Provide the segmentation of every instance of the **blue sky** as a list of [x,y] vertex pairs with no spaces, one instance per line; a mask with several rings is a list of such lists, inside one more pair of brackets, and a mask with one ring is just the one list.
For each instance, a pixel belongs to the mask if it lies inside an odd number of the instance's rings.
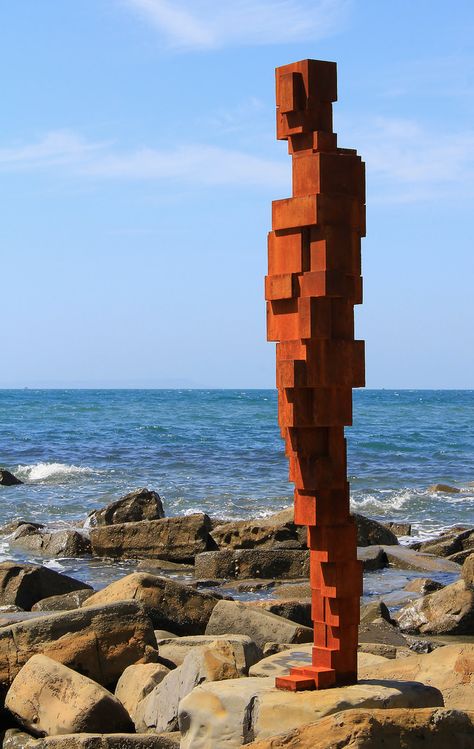
[[274,67],[308,57],[338,62],[339,102],[335,104],[335,126],[341,146],[357,148],[367,163],[368,232],[363,244],[365,304],[357,309],[357,334],[366,339],[368,387],[473,387],[474,355],[473,335],[474,61],[474,4],[463,0],[448,5],[438,0],[221,0],[83,0],[74,3],[56,0],[3,0],[0,30],[2,125],[0,133],[2,363],[0,387],[274,387],[274,345],[266,342],[263,291],[271,200],[290,195],[290,160],[274,133]]

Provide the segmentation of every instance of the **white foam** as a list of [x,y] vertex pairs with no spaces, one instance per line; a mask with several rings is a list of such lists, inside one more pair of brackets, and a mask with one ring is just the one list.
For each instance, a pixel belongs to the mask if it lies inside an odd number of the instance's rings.
[[56,560],[55,559],[51,559],[43,562],[43,566],[56,571],[62,572],[66,570],[66,567],[61,564]]
[[92,469],[87,467],[57,463],[40,462],[32,465],[28,465],[18,466],[15,472],[21,479],[32,482],[41,481],[55,480],[83,474],[89,474],[94,473]]

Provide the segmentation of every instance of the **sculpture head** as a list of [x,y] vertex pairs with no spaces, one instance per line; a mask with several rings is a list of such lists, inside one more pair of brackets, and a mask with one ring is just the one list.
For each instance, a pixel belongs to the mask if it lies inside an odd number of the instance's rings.
[[299,62],[277,68],[276,73],[277,131],[277,139],[287,139],[291,136],[318,131],[327,132],[332,132],[332,102],[337,100],[337,82],[336,63],[316,60],[304,60]]

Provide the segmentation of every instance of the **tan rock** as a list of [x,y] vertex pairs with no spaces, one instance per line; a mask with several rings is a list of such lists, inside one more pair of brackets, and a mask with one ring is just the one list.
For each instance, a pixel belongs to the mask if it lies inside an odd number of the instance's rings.
[[115,696],[124,706],[131,718],[135,720],[136,713],[138,705],[156,686],[162,682],[164,678],[171,670],[164,665],[157,663],[150,663],[148,664],[135,664],[127,667],[121,676],[117,684],[115,691]]
[[165,518],[158,520],[133,522],[100,527],[91,529],[91,539],[93,554],[104,557],[121,558],[135,558],[160,557],[177,562],[185,562],[192,561],[196,555],[207,550],[209,546],[210,518],[204,514],[194,514],[194,515],[170,518]]
[[[274,654],[262,659],[251,667],[249,671],[249,676],[254,677],[274,677],[283,675],[289,673],[290,668],[297,666],[311,665],[312,649],[313,645],[311,643],[298,646],[294,646],[282,652]],[[365,668],[386,662],[386,658],[370,654],[358,653],[358,662],[359,668]]]
[[438,483],[428,487],[428,491],[434,492],[449,493],[459,493],[462,491],[458,488],[447,484]]
[[177,666],[181,665],[188,654],[196,647],[210,646],[213,642],[218,641],[225,642],[232,646],[235,659],[240,675],[247,675],[250,667],[262,658],[262,650],[246,635],[238,635],[227,634],[223,635],[200,635],[194,636],[162,639],[157,641],[160,658],[163,658]]
[[228,548],[235,549],[268,548],[273,549],[280,548],[293,549],[306,548],[306,529],[296,526],[293,521],[289,519],[281,523],[282,517],[273,515],[252,520],[232,521],[213,528],[211,535],[216,543],[221,549]]
[[420,599],[410,602],[399,611],[396,616],[400,629],[406,632],[436,635],[437,634],[474,634],[474,590],[462,579],[457,582],[451,584]]
[[51,596],[43,599],[34,604],[31,608],[32,612],[36,612],[43,611],[48,612],[74,610],[75,609],[80,608],[83,603],[95,593],[92,589],[84,589],[82,590],[74,591],[61,595]]
[[384,546],[382,547],[391,566],[396,568],[412,570],[418,570],[424,572],[451,572],[457,574],[461,573],[460,566],[456,562],[428,553],[423,553],[407,547],[399,545],[400,546]]
[[9,544],[11,548],[18,547],[25,550],[35,551],[37,554],[50,557],[58,556],[65,557],[80,557],[91,553],[91,545],[87,536],[72,529],[49,531],[41,530],[29,525],[25,525],[18,528],[10,539]]
[[0,629],[0,693],[6,690],[22,667],[32,655],[41,653],[80,672],[106,687],[114,684],[126,667],[134,663],[156,661],[158,656],[153,628],[150,620],[139,603],[131,601],[49,615]]
[[[30,741],[25,749],[179,749],[180,743],[180,733],[154,734],[125,734],[121,733],[107,734],[99,734],[81,733],[47,737]],[[10,749],[17,749],[15,746]]]
[[463,565],[462,570],[462,577],[467,586],[474,587],[474,553],[471,553],[466,559]]
[[468,710],[474,705],[474,644],[456,644],[439,648],[429,654],[415,655],[401,659],[389,660],[375,668],[369,665],[361,668],[359,674],[359,678],[395,679],[419,681],[435,687],[441,691],[443,695],[445,706],[453,709]]
[[156,628],[170,629],[178,634],[189,635],[204,633],[208,621],[218,599],[211,594],[198,591],[171,579],[141,572],[131,574],[114,582],[96,593],[86,600],[82,607],[87,607],[124,600],[135,600],[142,603]]
[[304,550],[283,549],[279,550],[255,548],[257,549],[245,549],[213,551],[203,552],[195,557],[195,578],[236,579],[263,578],[300,578],[309,575],[309,552]]
[[43,655],[34,655],[23,667],[16,676],[6,696],[5,706],[26,729],[37,735],[51,735],[86,732],[124,732],[133,731],[133,724],[123,705],[111,693],[88,678],[57,662]]
[[271,613],[262,609],[253,608],[239,602],[222,600],[217,603],[212,613],[206,628],[206,635],[233,634],[246,634],[261,648],[268,642],[277,642],[292,643],[311,642],[313,638],[313,631],[308,627],[303,626],[284,618]]
[[204,684],[196,688],[181,701],[179,708],[179,726],[182,733],[181,749],[233,749],[256,739],[263,739],[275,734],[275,730],[284,733],[344,709],[357,708],[376,709],[432,707],[442,706],[442,695],[438,690],[415,682],[399,682],[376,680],[363,682],[350,686],[310,692],[291,693],[275,689],[273,677],[265,678],[251,678]]
[[455,746],[459,749],[474,749],[474,712],[466,713],[459,713],[439,708],[412,709],[358,709],[346,710],[324,718],[316,723],[311,724],[286,734],[248,744],[248,749],[355,749],[421,749],[444,749]]
[[135,715],[135,725],[138,731],[172,731],[178,728],[178,708],[180,701],[197,686],[205,682],[212,682],[236,679],[242,675],[237,663],[240,656],[235,654],[233,644],[223,641],[215,641],[208,646],[193,649],[186,657],[181,665],[169,673],[157,687],[138,705]]

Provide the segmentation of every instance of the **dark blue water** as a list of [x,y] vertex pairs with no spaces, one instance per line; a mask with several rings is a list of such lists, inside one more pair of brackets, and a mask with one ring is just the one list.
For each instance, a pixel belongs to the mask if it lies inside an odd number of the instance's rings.
[[[0,523],[18,517],[57,523],[79,520],[89,511],[139,486],[148,486],[160,492],[168,515],[203,510],[214,516],[244,517],[264,514],[288,505],[292,499],[291,487],[287,482],[287,465],[277,425],[276,392],[259,390],[183,391],[172,390],[6,390],[0,391],[0,465],[9,468],[27,483],[14,488],[0,487]],[[350,478],[354,508],[373,517],[409,520],[415,524],[415,532],[426,536],[456,523],[474,523],[474,391],[401,391],[355,391],[354,426],[347,430]],[[435,494],[427,490],[428,485],[439,482],[453,484],[463,490],[460,494]]]

